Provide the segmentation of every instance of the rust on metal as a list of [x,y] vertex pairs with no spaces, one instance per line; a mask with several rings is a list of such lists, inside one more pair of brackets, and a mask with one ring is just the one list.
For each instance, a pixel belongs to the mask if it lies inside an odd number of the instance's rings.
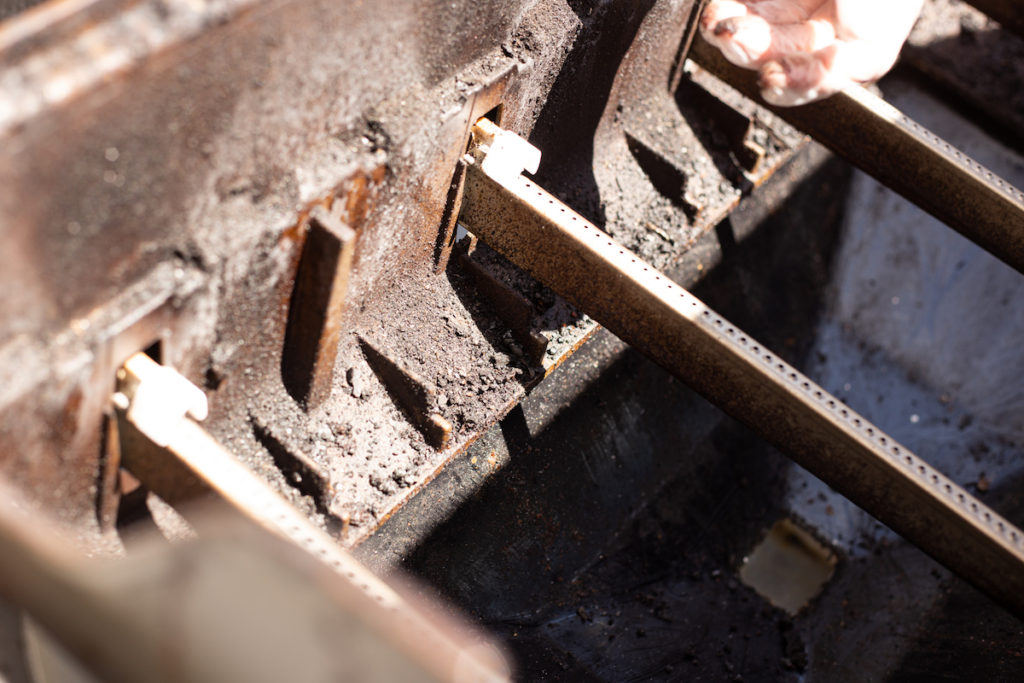
[[286,435],[282,434],[274,426],[272,421],[257,412],[250,417],[253,434],[270,455],[277,467],[289,483],[302,494],[310,496],[320,508],[332,498],[334,492],[328,475],[322,466],[305,453],[302,448]]
[[438,413],[430,413],[422,427],[426,441],[430,444],[437,450],[441,451],[447,448],[452,432],[452,425],[448,420]]
[[[489,115],[493,117],[495,123],[500,123],[500,116],[503,108],[502,101],[512,79],[517,72],[517,68],[510,64],[507,68],[496,74],[485,83],[476,87],[462,108],[464,128],[462,134],[461,150],[465,150],[469,144],[474,122],[483,117]],[[442,213],[434,254],[434,274],[442,274],[447,267],[456,238],[457,221],[462,199],[462,193],[466,167],[464,160],[460,158],[456,163]]]
[[371,169],[358,172],[349,178],[337,188],[329,206],[333,213],[353,229],[358,231],[362,228],[377,201],[380,188],[387,175],[387,167],[383,165],[378,165]]
[[455,241],[459,207],[461,206],[466,167],[465,161],[461,159],[457,163],[452,179],[451,185],[442,216],[438,242],[435,252],[435,261],[434,270],[435,274],[440,274],[446,270]]
[[437,399],[435,390],[421,379],[412,371],[361,336],[360,345],[368,363],[393,399],[420,430],[429,444],[439,451],[446,448],[452,432],[452,426],[445,418],[436,412]]
[[100,455],[97,497],[97,519],[101,528],[105,530],[111,529],[115,526],[121,491],[119,472],[121,471],[120,443],[116,419],[114,415],[103,415],[101,431],[101,450]]
[[496,181],[475,164],[468,170],[461,221],[485,242],[573,303],[623,340],[633,345],[735,418],[747,424],[811,472],[1019,616],[1024,614],[1024,533],[758,343],[522,174]]
[[[880,98],[858,86],[851,87],[825,100],[798,107],[769,109],[853,164],[903,196],[1019,271],[1024,273],[1024,193],[910,119]],[[730,64],[717,50],[698,37],[690,55],[699,65],[755,101],[761,101],[755,74]]]
[[[96,359],[89,373],[89,381],[71,395],[65,406],[64,423],[78,423],[78,433],[66,452],[88,453],[79,466],[95,466],[96,484],[94,493],[95,515],[101,529],[110,530],[116,524],[123,491],[120,487],[122,432],[115,414],[109,410],[109,394],[112,378],[124,360],[142,348],[158,348],[168,357],[180,355],[180,349],[166,339],[176,322],[189,319],[182,312],[189,293],[202,279],[197,273],[188,273],[180,267],[172,268],[122,292],[119,299],[92,310],[88,318],[78,323],[84,328],[98,332],[95,342]],[[88,415],[98,417],[94,423],[80,414],[84,411]],[[174,283],[180,287],[178,297],[172,296]],[[66,467],[61,474],[69,476]]]
[[682,209],[689,221],[695,222],[700,218],[704,207],[701,201],[693,196],[689,189],[690,179],[682,167],[682,161],[676,159],[677,154],[664,153],[652,144],[645,141],[646,136],[640,130],[632,134],[628,129],[624,132],[628,149],[653,186],[672,203]]
[[524,296],[497,277],[468,253],[461,253],[458,261],[473,277],[478,287],[490,300],[498,314],[509,328],[515,338],[523,347],[532,365],[540,365],[544,358],[548,343],[548,339],[535,329],[534,322],[535,314],[533,305]]
[[751,118],[727,104],[693,81],[683,80],[675,94],[677,101],[684,101],[706,113],[711,124],[723,136],[733,158],[742,170],[753,175],[757,174],[766,152],[764,148],[751,139],[753,122]]
[[290,394],[308,409],[315,408],[328,398],[332,389],[346,293],[355,244],[355,232],[332,213],[317,205],[309,214],[308,232],[300,260],[291,301],[282,357],[282,378]]
[[[130,446],[141,459],[151,460],[156,469],[164,469],[169,462],[188,471],[235,510],[261,527],[287,540],[333,571],[347,589],[356,591],[372,609],[372,621],[386,632],[434,676],[445,677],[458,668],[464,670],[469,680],[504,680],[503,674],[494,668],[499,662],[488,656],[477,656],[464,650],[452,632],[434,623],[383,580],[379,578],[338,545],[332,537],[286,501],[281,495],[211,436],[195,419],[204,419],[207,408],[204,394],[173,370],[159,365],[143,354],[134,354],[119,374],[118,390],[112,398],[119,416],[137,428],[140,441]],[[455,664],[460,657],[469,659],[464,666]]]

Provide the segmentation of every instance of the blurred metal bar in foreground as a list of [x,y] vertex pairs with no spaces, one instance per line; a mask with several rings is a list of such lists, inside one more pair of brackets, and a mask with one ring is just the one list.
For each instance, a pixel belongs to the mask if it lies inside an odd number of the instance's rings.
[[[219,682],[224,681],[380,681],[490,680],[468,649],[456,660],[451,650],[436,652],[434,665],[425,665],[406,645],[407,639],[390,628],[402,612],[373,601],[365,592],[286,543],[250,524],[240,525],[224,519],[203,526],[210,533],[197,540],[170,546],[161,539],[122,558],[90,561],[74,550],[74,543],[20,500],[17,493],[0,483],[0,594],[25,610],[101,681]],[[439,666],[449,667],[440,676]]]
[[[360,626],[379,635],[403,658],[414,664],[420,676],[435,680],[507,681],[507,666],[497,649],[471,630],[425,605],[412,605],[407,598],[367,569],[215,440],[191,418],[203,419],[207,413],[204,393],[172,369],[160,365],[143,353],[132,355],[119,374],[119,389],[114,401],[123,418],[151,441],[155,448],[141,449],[135,439],[135,450],[122,448],[122,464],[131,471],[139,459],[169,458],[181,464],[243,516],[297,546],[334,572],[334,583],[357,604]],[[360,655],[338,644],[326,645],[321,657],[360,660]],[[262,680],[308,679],[300,667],[290,669],[277,667],[281,677],[267,677]],[[364,680],[362,671],[350,677],[328,676],[319,680]],[[145,485],[145,475],[156,469],[151,464],[135,469]],[[249,616],[249,620],[274,619],[273,613]],[[301,611],[297,610],[293,619],[302,621]],[[190,675],[181,680],[198,680]],[[233,681],[252,679],[231,677]],[[380,680],[405,680],[384,677]]]

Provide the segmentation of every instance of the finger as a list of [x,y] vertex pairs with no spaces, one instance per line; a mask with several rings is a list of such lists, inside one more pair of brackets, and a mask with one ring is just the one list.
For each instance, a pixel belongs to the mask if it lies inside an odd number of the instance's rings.
[[748,13],[748,8],[744,3],[733,0],[711,0],[702,13],[699,25],[699,29],[705,41],[723,51],[727,49],[724,44],[729,41],[727,37],[722,37],[724,28],[730,20],[740,17],[745,17]]
[[772,26],[763,18],[757,15],[745,15],[726,18],[715,23],[703,32],[705,40],[719,49],[730,62],[745,68],[755,68],[761,64],[765,55],[770,51],[772,43]]
[[728,60],[737,65],[748,68],[757,68],[770,61],[776,61],[789,54],[804,53],[815,53],[834,45],[836,38],[834,26],[830,21],[815,19],[795,24],[773,25],[759,15],[747,15],[728,18],[717,23],[706,35],[706,40],[720,49]]
[[838,41],[831,69],[854,83],[868,83],[876,81],[886,74],[892,67],[898,56],[902,41],[898,40],[894,42],[881,44],[860,40]]
[[746,0],[749,11],[763,17],[772,24],[786,24],[801,23],[815,16],[823,6],[832,4],[830,0]]
[[772,43],[768,59],[796,53],[814,54],[822,51],[834,45],[836,41],[836,31],[835,26],[831,21],[815,18],[799,23],[774,26],[772,32]]
[[778,106],[794,106],[821,99],[841,90],[852,83],[862,84],[872,82],[883,76],[892,66],[898,53],[898,42],[895,49],[890,45],[878,45],[863,40],[845,41],[837,40],[831,47],[808,54],[793,53],[765,62],[760,69],[759,83],[765,100]]
[[723,21],[734,17],[745,16],[749,13],[749,9],[745,3],[734,0],[711,0],[705,8],[702,14],[700,22],[700,28],[704,31],[713,31],[714,26]]
[[829,48],[814,54],[796,54],[786,55],[777,60],[770,61],[763,65],[759,74],[759,83],[762,97],[768,102],[777,106],[795,106],[821,99],[841,90],[850,83],[850,79],[835,69],[834,57],[836,52],[836,48]]
[[872,82],[882,77],[895,63],[904,42],[913,26],[921,6],[921,0],[890,0],[886,8],[885,21],[878,21],[878,16],[870,17],[860,5],[852,4],[847,0],[837,0],[836,7],[838,43],[839,50],[836,56],[836,67],[852,80],[863,83]]

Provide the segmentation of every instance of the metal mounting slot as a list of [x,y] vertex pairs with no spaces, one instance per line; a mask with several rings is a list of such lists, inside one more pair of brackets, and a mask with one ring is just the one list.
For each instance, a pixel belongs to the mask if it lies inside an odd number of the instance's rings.
[[1024,533],[758,343],[536,184],[520,174],[524,166],[478,146],[467,172],[461,221],[475,235],[730,414],[752,428],[822,480],[1018,616],[1024,616]]

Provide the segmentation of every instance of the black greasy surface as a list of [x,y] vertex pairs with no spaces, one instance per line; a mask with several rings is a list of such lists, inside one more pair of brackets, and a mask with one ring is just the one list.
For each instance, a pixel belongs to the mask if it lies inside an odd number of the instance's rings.
[[901,65],[904,71],[920,76],[919,82],[941,94],[948,103],[966,113],[981,124],[989,133],[1020,152],[1024,149],[1024,37],[1013,33],[960,0],[928,0],[902,54]]
[[[769,680],[789,676],[807,666],[803,637],[787,618],[737,582],[733,574],[743,555],[783,512],[780,485],[789,462],[643,358],[604,332],[532,394],[501,426],[503,441],[512,461],[414,552],[406,565],[503,634],[516,657],[521,680],[589,678],[608,680],[744,676]],[[813,290],[823,285],[847,170],[830,162],[798,186],[797,192],[774,213],[776,219],[750,235],[743,215],[719,228],[719,242],[728,253],[730,269],[715,270],[695,291],[710,304],[795,361],[801,356],[800,336],[817,305]],[[766,267],[777,283],[772,296],[753,297]]]
[[[795,617],[781,612],[737,580],[740,562],[777,519],[816,502],[787,499],[785,478],[795,465],[603,331],[595,340],[541,385],[469,457],[493,457],[497,470],[486,483],[466,482],[476,492],[410,554],[404,566],[479,619],[504,641],[514,660],[519,680],[1018,680],[1024,668],[1024,630],[1021,623],[909,545],[883,532],[861,540],[856,553],[841,552],[836,575],[809,607]],[[693,291],[726,317],[800,367],[804,368],[829,273],[849,175],[843,165],[833,162],[762,189],[788,198],[768,209],[753,200],[716,231],[722,262]],[[1024,510],[1012,493],[1020,487],[1009,480],[982,498],[1015,521]]]

